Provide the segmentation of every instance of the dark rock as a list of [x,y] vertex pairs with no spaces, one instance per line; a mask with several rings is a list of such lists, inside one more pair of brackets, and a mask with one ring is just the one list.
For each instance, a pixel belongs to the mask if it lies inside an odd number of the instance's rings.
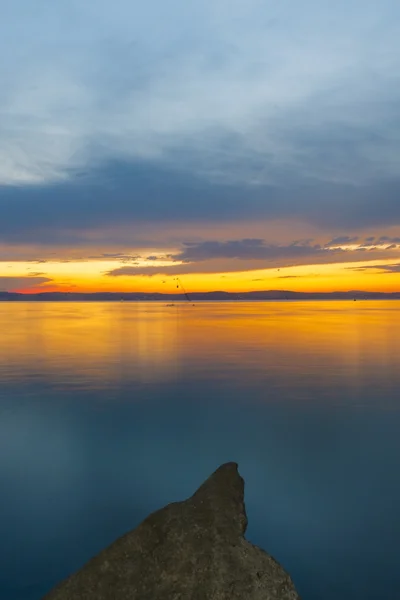
[[214,472],[188,500],[170,504],[146,518],[137,528],[120,538],[90,561],[78,572],[71,576],[46,596],[45,600],[276,600],[300,600],[290,578],[279,564],[270,556],[244,539],[247,522],[244,504],[244,483],[238,472],[236,463],[226,463]]

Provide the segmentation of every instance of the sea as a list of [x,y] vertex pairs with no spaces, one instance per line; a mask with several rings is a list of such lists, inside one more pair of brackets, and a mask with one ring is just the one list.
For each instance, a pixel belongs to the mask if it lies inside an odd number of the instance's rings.
[[170,503],[188,498],[221,463],[235,461],[245,482],[245,498],[248,521],[247,539],[273,555],[291,575],[302,600],[398,600],[400,590],[400,301],[342,301],[221,302],[215,303],[102,302],[2,302],[0,310],[0,600],[38,600],[57,583],[122,534],[136,527],[149,513]]

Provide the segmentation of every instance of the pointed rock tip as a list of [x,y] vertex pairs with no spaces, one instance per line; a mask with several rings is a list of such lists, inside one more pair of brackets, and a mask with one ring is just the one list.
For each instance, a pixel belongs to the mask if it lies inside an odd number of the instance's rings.
[[197,505],[211,508],[217,520],[230,520],[232,527],[236,523],[241,534],[245,532],[247,525],[247,519],[244,502],[244,481],[238,471],[238,464],[235,462],[229,462],[223,464],[217,469],[211,475],[198,489],[192,497],[192,501]]
[[224,463],[218,467],[210,477],[212,477],[222,472],[228,472],[236,474],[238,474],[238,470],[239,466],[237,462],[231,461],[232,462],[228,462]]
[[235,462],[228,462],[223,464],[214,471],[203,483],[198,489],[195,494],[202,493],[213,488],[217,489],[220,488],[220,492],[229,492],[233,486],[244,492],[244,482],[238,471],[238,464]]

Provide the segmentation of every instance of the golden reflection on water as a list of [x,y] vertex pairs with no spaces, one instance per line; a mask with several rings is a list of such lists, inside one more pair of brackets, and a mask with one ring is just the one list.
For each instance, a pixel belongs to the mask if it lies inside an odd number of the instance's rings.
[[382,366],[390,373],[398,370],[400,347],[400,301],[380,301],[290,302],[218,303],[178,304],[170,307],[156,303],[0,303],[0,324],[2,335],[0,350],[0,376],[4,381],[41,375],[51,380],[56,373],[58,386],[84,380],[89,387],[110,385],[123,379],[141,382],[160,382],[178,379],[185,369],[195,369],[200,365],[211,373],[223,369],[234,373],[245,367],[249,378],[252,373],[268,370],[287,377],[323,377],[327,369],[340,369],[356,382],[361,369],[376,369]]
[[167,313],[164,318],[152,317],[144,304],[137,303],[128,305],[92,303],[26,303],[18,305],[10,303],[6,306],[0,305],[0,325],[5,333],[0,351],[0,364],[7,365],[8,370],[14,369],[32,373],[43,372],[50,376],[56,369],[58,378],[62,372],[69,384],[72,377],[85,378],[101,385],[106,381],[111,382],[128,376],[144,382],[148,380],[167,380],[176,376],[177,366],[176,319]]

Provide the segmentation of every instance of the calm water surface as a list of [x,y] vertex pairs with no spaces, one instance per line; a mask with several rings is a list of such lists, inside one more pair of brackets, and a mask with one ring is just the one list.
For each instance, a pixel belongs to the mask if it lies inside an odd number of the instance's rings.
[[136,526],[148,513],[172,501],[184,499],[222,462],[236,460],[246,483],[246,503],[249,520],[248,538],[274,555],[291,574],[303,600],[398,600],[400,583],[400,302],[338,302],[212,303],[169,307],[156,303],[0,303],[0,600],[39,600],[48,589],[121,534]]

